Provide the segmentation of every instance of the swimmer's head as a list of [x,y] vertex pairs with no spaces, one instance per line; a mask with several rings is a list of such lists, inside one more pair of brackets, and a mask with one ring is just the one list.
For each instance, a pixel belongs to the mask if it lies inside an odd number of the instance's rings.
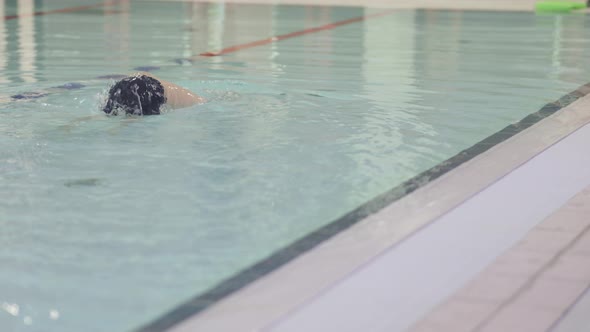
[[163,85],[159,81],[151,77],[144,75],[138,75],[121,79],[111,87],[108,93],[108,99],[103,109],[106,114],[111,115],[125,114],[134,115],[156,115],[160,114],[160,108],[166,101]]

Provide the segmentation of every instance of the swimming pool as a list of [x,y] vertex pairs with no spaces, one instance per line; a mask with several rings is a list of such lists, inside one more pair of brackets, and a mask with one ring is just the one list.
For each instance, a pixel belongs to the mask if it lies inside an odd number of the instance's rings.
[[[586,16],[538,16],[528,13],[496,13],[424,10],[384,11],[378,9],[122,1],[106,6],[82,3],[73,11],[55,11],[70,6],[66,1],[4,2],[5,19],[0,26],[2,89],[0,157],[0,267],[0,327],[6,331],[114,331],[139,328],[190,298],[200,294],[392,188],[435,166],[588,81]],[[158,116],[135,119],[101,117],[98,100],[110,81],[101,77],[132,72],[137,67],[203,94],[210,103]],[[204,52],[224,52],[223,56],[199,56]],[[250,44],[272,36],[290,37]]]

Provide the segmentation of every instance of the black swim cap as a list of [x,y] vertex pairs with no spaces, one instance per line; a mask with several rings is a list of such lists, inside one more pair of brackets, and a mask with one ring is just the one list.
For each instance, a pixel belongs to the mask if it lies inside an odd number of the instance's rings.
[[121,110],[124,110],[126,114],[135,115],[156,115],[160,114],[160,106],[166,102],[163,86],[159,81],[151,77],[144,75],[139,75],[122,79],[113,85],[108,92],[108,99],[103,111],[109,115],[118,115]]

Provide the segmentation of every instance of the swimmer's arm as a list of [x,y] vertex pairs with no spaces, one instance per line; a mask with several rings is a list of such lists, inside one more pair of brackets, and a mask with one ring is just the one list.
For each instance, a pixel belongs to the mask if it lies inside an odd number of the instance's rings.
[[160,81],[164,88],[167,101],[166,104],[174,109],[183,108],[195,105],[204,103],[206,101],[204,98],[197,95],[191,91],[175,84],[158,78],[151,74],[146,72],[142,72],[138,74],[140,74],[152,77]]
[[166,104],[175,109],[178,108],[183,108],[195,105],[204,103],[205,99],[195,94],[189,90],[172,83],[162,80],[160,80],[165,89],[165,93],[167,100]]

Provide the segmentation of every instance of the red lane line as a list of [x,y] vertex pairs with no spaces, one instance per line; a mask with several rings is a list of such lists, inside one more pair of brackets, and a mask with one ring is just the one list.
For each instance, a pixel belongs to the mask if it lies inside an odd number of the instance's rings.
[[[313,33],[333,29],[340,26],[362,21],[387,15],[388,15],[398,10],[388,10],[382,12],[364,16],[357,17],[335,22],[321,26],[272,37],[243,44],[232,46],[221,50],[217,52],[205,52],[198,55],[203,56],[209,57],[222,55],[239,51],[245,49],[260,46],[287,39]],[[199,56],[194,56],[190,59],[195,59]]]
[[86,10],[94,8],[107,6],[110,5],[115,4],[121,0],[113,0],[111,1],[106,1],[102,3],[98,4],[82,6],[75,7],[71,7],[60,9],[46,11],[36,12],[29,14],[14,15],[4,16],[4,20],[11,20],[26,17],[41,16],[50,14],[63,13],[67,13]]

